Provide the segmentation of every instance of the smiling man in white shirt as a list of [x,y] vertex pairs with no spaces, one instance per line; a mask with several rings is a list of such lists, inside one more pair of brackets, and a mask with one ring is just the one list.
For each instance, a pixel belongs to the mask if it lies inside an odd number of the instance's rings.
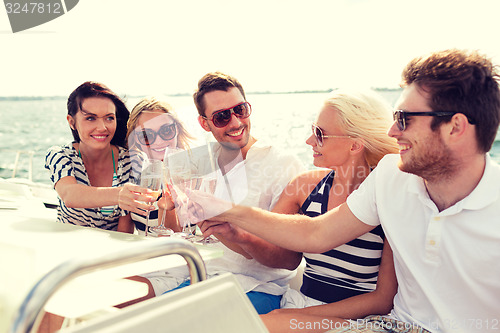
[[[210,72],[201,78],[193,98],[199,114],[199,122],[203,129],[211,133],[218,143],[217,162],[231,190],[231,195],[236,203],[271,210],[278,200],[283,190],[291,179],[304,170],[302,163],[294,156],[282,153],[272,146],[254,138],[250,133],[251,126],[250,117],[252,110],[250,103],[246,99],[245,92],[236,78],[220,72]],[[243,230],[229,227],[215,235],[222,241],[212,246],[222,247],[223,257],[207,262],[207,273],[209,278],[227,272],[233,273],[259,314],[265,314],[279,307],[281,298],[288,288],[288,282],[295,275],[294,271],[302,259],[296,252],[279,247]],[[157,295],[189,284],[187,270],[160,272],[148,275],[149,281]]]

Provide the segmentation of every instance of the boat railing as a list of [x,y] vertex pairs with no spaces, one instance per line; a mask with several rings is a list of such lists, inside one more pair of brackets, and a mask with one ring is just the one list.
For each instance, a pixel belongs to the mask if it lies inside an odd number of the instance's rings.
[[125,250],[98,258],[80,258],[67,261],[56,267],[39,280],[29,293],[22,303],[9,331],[10,333],[33,332],[37,331],[41,320],[41,316],[44,312],[44,308],[51,296],[65,284],[76,277],[93,272],[97,270],[133,263],[143,260],[151,259],[167,255],[176,254],[182,256],[187,263],[192,284],[201,281],[206,280],[206,271],[204,263],[201,256],[196,248],[190,243],[186,241],[168,238],[164,240],[159,239],[154,241],[143,243],[139,246],[132,247]]
[[[31,195],[42,200],[46,208],[51,208],[56,209],[59,204],[56,193],[53,187],[49,184],[42,183],[33,181],[33,159],[36,151],[31,150],[22,150],[0,149],[0,153],[7,152],[15,153],[14,164],[8,166],[8,170],[12,169],[11,178],[0,178],[0,181],[6,181],[9,183],[18,184],[19,187],[28,187]],[[27,161],[27,173],[28,171],[27,179],[23,174],[23,172],[19,172],[20,168],[26,165]],[[20,158],[24,155],[28,155],[28,160]]]
[[10,177],[15,178],[16,176],[17,170],[19,166],[20,157],[24,154],[28,155],[28,179],[29,181],[33,181],[33,157],[35,153],[33,150],[18,150],[17,149],[15,158],[14,163],[12,170],[12,176]]

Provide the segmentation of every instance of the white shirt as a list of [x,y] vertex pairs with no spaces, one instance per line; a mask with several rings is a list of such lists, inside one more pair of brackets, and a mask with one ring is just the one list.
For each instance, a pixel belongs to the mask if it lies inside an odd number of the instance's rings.
[[[248,152],[243,164],[239,164],[226,174],[229,184],[233,185],[237,182],[239,189],[231,185],[231,195],[236,202],[242,205],[257,207],[267,210],[272,210],[283,190],[293,177],[304,171],[304,167],[295,156],[280,154],[277,149],[269,145],[263,144],[260,140],[252,145]],[[207,273],[209,277],[215,276],[227,272],[233,273],[245,292],[257,291],[275,295],[282,295],[288,288],[288,281],[295,275],[295,271],[272,268],[262,265],[254,259],[248,259],[226,247],[221,243],[210,245],[223,248],[223,257],[206,262]],[[157,295],[174,287],[188,277],[187,269],[180,270],[171,270],[167,272],[157,272],[146,275],[150,280]],[[225,193],[218,196],[224,197]]]
[[[226,174],[230,185],[237,183],[239,187],[231,186],[232,197],[238,204],[262,208],[266,210],[272,210],[283,190],[293,177],[302,172],[304,167],[295,156],[280,154],[277,149],[269,145],[262,144],[261,141],[256,141],[249,150],[243,165],[239,164]],[[286,291],[288,282],[296,272],[285,269],[276,269],[265,266],[252,259],[247,259],[227,248],[222,243],[218,243],[224,250],[223,258],[212,260],[207,263],[207,273],[212,276],[225,272],[230,272],[234,274],[245,291],[257,291],[271,294],[280,295]],[[246,174],[246,180],[240,178]]]
[[400,171],[397,165],[399,155],[389,155],[382,159],[375,170],[347,200],[349,208],[357,218],[369,225],[381,224],[394,253],[395,268],[399,286],[391,316],[396,319],[417,324],[433,332],[477,332],[491,330],[500,330],[500,167],[486,155],[486,166],[482,178],[477,186],[468,196],[440,213],[428,194],[422,178]]

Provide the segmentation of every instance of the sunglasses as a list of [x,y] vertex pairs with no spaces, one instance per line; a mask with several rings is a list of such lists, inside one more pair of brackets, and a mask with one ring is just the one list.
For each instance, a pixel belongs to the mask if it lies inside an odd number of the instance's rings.
[[220,110],[213,113],[210,119],[202,116],[202,118],[209,120],[213,122],[214,126],[219,128],[227,126],[231,120],[233,114],[238,118],[245,119],[249,117],[251,113],[251,106],[249,102],[244,102],[230,108]]
[[144,128],[140,131],[136,132],[137,139],[141,145],[149,145],[153,144],[156,140],[157,136],[159,136],[165,141],[173,139],[176,135],[176,123],[170,124],[165,124],[161,126],[157,132],[152,129],[148,128]]
[[316,140],[319,147],[322,147],[324,142],[324,138],[351,138],[351,136],[345,135],[324,135],[322,129],[315,124],[313,122],[312,127],[312,131],[314,135]]
[[[393,113],[393,118],[396,123],[399,130],[403,132],[406,128],[406,122],[408,119],[408,117],[417,116],[451,116],[460,112],[448,111],[435,111],[413,112],[409,112],[401,110],[394,110]],[[469,117],[467,117],[469,123],[474,125],[474,120]]]

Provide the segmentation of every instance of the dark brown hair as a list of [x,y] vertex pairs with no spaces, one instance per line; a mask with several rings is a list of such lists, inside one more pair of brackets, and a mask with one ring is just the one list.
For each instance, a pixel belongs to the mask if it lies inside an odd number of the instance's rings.
[[203,98],[205,94],[209,92],[218,90],[227,91],[231,88],[236,87],[240,92],[246,101],[245,93],[243,88],[237,79],[229,75],[219,72],[212,72],[206,74],[199,80],[197,89],[193,95],[194,102],[200,116],[205,116],[205,106]]
[[[68,98],[67,105],[68,115],[74,117],[79,110],[80,112],[84,99],[92,97],[102,97],[110,99],[116,107],[116,117],[117,125],[115,133],[111,141],[111,144],[123,147],[127,147],[126,139],[127,127],[127,123],[129,116],[129,112],[125,104],[119,96],[102,83],[87,81],[82,84],[73,91]],[[80,143],[80,139],[76,129],[71,129],[75,141]]]
[[[431,95],[430,106],[435,111],[452,111],[464,114],[472,124],[476,125],[476,135],[478,147],[482,152],[489,152],[496,136],[500,121],[500,93],[498,68],[486,57],[475,51],[469,51],[450,49],[414,59],[407,65],[402,74],[402,88],[414,83]],[[444,122],[449,122],[452,116],[446,117],[434,117],[430,129],[435,130]]]

